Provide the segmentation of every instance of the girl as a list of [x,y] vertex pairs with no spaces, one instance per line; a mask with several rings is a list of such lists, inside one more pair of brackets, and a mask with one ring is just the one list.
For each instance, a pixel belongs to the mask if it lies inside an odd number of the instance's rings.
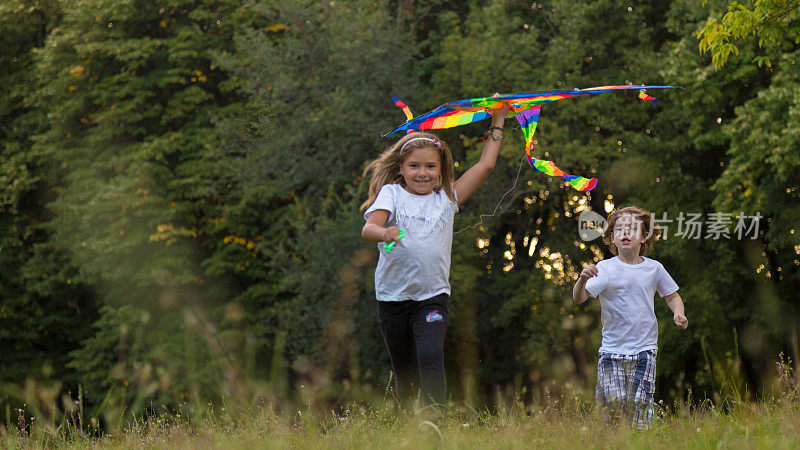
[[[378,243],[379,259],[375,274],[375,286],[381,330],[390,356],[399,398],[406,398],[413,394],[414,380],[419,379],[423,400],[441,404],[446,401],[446,383],[444,367],[443,345],[449,314],[448,300],[450,293],[449,275],[454,215],[459,204],[471,196],[494,168],[499,151],[505,117],[509,107],[493,111],[492,122],[480,160],[454,182],[452,157],[448,146],[431,133],[417,132],[406,135],[367,167],[367,172],[372,171],[368,200],[361,207],[367,207],[362,235],[366,241]],[[391,252],[386,250],[382,243],[396,243]],[[401,241],[399,229],[405,230]]]

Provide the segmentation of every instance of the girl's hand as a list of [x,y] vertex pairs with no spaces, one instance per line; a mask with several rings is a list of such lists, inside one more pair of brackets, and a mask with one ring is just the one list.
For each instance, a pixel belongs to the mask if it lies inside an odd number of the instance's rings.
[[[490,127],[486,136],[485,145],[479,161],[465,172],[454,184],[457,198],[460,204],[469,198],[485,180],[489,174],[495,167],[500,147],[500,142],[503,137],[503,127],[506,115],[510,108],[507,103],[503,103],[502,107],[492,110],[492,126]],[[496,92],[493,97],[500,96]]]
[[[492,112],[492,125],[502,128],[505,120],[506,116],[510,109],[510,105],[504,102],[502,108],[498,109],[494,109]],[[491,96],[496,97],[500,96],[500,93],[496,93]]]
[[580,274],[580,278],[587,280],[592,277],[597,276],[598,272],[596,265],[592,264],[590,264],[584,268]]
[[675,313],[673,317],[674,321],[676,325],[677,326],[685,330],[688,326],[688,320],[685,316],[685,315],[679,313]]
[[387,227],[384,232],[383,241],[387,243],[395,242],[399,242],[399,227],[395,226]]

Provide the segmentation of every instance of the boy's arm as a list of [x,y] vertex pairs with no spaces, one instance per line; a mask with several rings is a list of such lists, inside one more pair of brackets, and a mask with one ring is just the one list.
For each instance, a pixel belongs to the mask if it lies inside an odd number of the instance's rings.
[[585,302],[591,295],[585,287],[587,279],[597,275],[598,271],[594,264],[591,264],[583,269],[573,289],[573,300],[578,304]]
[[573,289],[573,298],[575,303],[579,304],[585,302],[589,298],[590,294],[585,288],[586,280],[580,276]]
[[688,320],[684,314],[684,305],[682,300],[677,291],[663,298],[673,313],[673,319],[676,325],[677,326],[685,330],[688,326]]
[[399,232],[398,227],[395,226],[386,228],[384,226],[389,218],[391,212],[381,209],[379,209],[372,212],[369,216],[365,225],[362,229],[362,237],[369,242],[375,242],[373,243],[397,241],[399,240]]
[[[455,183],[455,188],[459,203],[463,203],[468,198],[472,195],[488,176],[495,166],[499,151],[502,137],[502,129],[504,125],[506,115],[509,110],[509,106],[505,105],[500,109],[493,111],[492,120],[492,127],[499,127],[501,131],[491,128],[491,134],[486,138],[486,142],[479,161],[465,172]],[[495,140],[493,136],[499,133],[501,139]]]

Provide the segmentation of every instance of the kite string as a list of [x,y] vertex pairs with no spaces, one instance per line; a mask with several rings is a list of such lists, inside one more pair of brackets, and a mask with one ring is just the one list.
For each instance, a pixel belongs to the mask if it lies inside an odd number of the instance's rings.
[[504,199],[511,192],[516,189],[517,183],[519,179],[520,174],[523,168],[527,162],[526,157],[522,157],[522,163],[519,168],[515,179],[512,187],[507,191],[503,195],[494,209],[493,214],[481,214],[479,222],[461,229],[453,233],[455,235],[460,233],[468,229],[472,229],[477,227],[483,223],[483,217],[492,217],[496,215],[498,210]]

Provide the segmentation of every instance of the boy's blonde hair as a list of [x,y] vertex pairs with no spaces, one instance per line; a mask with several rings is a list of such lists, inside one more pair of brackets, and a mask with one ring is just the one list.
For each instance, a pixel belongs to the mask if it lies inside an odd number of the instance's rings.
[[642,227],[640,232],[647,236],[647,240],[640,247],[639,255],[644,255],[652,249],[654,242],[661,236],[661,229],[652,217],[651,213],[635,206],[630,206],[613,211],[609,216],[607,220],[607,226],[603,234],[603,240],[608,246],[613,255],[618,255],[618,250],[612,241],[614,234],[614,229],[617,222],[620,217],[626,214],[630,214],[642,222]]
[[388,149],[378,158],[370,163],[364,171],[364,176],[372,170],[372,177],[370,181],[368,198],[359,209],[364,210],[374,202],[380,190],[384,185],[397,183],[405,186],[405,181],[400,172],[400,168],[407,157],[415,150],[427,148],[437,151],[440,157],[441,169],[441,183],[434,187],[434,191],[444,190],[450,200],[455,202],[455,195],[453,191],[454,176],[452,156],[449,147],[434,134],[425,132],[414,132],[406,135]]

